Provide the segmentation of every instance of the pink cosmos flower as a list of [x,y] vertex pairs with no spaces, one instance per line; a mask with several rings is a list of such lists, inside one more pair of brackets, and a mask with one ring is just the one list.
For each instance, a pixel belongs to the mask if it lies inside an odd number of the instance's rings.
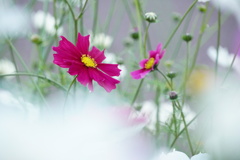
[[162,58],[165,53],[165,49],[162,49],[162,44],[158,44],[157,48],[158,49],[149,51],[149,58],[147,59],[143,59],[142,62],[141,60],[139,64],[141,68],[141,69],[131,72],[131,75],[133,79],[141,79],[145,77],[150,71],[154,70],[154,67],[158,64],[160,59],[162,59]]
[[116,88],[116,84],[121,82],[111,77],[114,76],[119,76],[121,71],[118,67],[118,64],[106,64],[101,62],[106,58],[103,51],[101,51],[97,48],[93,46],[90,52],[89,49],[89,39],[90,35],[84,36],[82,36],[79,32],[76,46],[69,41],[63,36],[61,36],[62,40],[59,43],[58,47],[51,48],[58,53],[54,54],[54,58],[53,63],[63,68],[68,68],[68,73],[71,75],[77,75],[77,80],[83,85],[88,87],[90,91],[93,91],[93,87],[92,80],[94,80],[108,92]]

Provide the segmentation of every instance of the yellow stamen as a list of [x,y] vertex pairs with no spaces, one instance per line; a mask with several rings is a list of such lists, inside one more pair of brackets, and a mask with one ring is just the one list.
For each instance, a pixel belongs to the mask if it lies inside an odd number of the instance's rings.
[[154,58],[150,58],[145,64],[145,69],[149,69],[153,67],[155,59]]
[[89,67],[96,68],[97,64],[93,58],[92,58],[88,55],[84,55],[86,54],[82,55],[81,60],[85,65],[85,66]]

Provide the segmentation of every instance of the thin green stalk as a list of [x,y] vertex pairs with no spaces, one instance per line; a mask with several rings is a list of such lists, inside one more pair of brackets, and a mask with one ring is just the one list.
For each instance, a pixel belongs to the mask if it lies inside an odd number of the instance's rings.
[[172,100],[173,113],[173,117],[174,131],[174,135],[176,138],[177,134],[178,128],[177,130],[178,127],[177,126],[176,113],[176,108],[174,107],[174,103]]
[[186,86],[188,79],[188,75],[189,67],[188,69],[189,65],[189,49],[190,51],[189,47],[190,49],[190,44],[189,43],[191,42],[187,42],[187,49],[186,60],[185,69],[185,73],[183,85],[183,91],[182,106],[183,106],[185,101],[186,93]]
[[137,89],[133,99],[131,103],[131,105],[132,107],[135,102],[140,91],[140,89],[143,83],[144,79],[141,79],[140,83]]
[[235,53],[234,57],[229,68],[228,69],[228,70],[222,82],[222,86],[223,85],[227,78],[232,68],[236,58],[240,49],[240,42],[237,49],[237,51]]
[[69,87],[67,91],[67,94],[65,99],[63,108],[65,109],[66,104],[68,97],[70,91],[72,86],[76,81],[77,76],[75,76]]
[[98,0],[95,0],[94,10],[93,25],[92,29],[93,33],[93,36],[95,36],[98,22],[98,6],[99,8]]
[[163,48],[167,48],[167,47],[175,34],[182,23],[185,18],[188,14],[193,8],[198,1],[199,0],[195,0],[190,6],[181,19],[176,27],[173,31],[165,44]]
[[16,77],[23,76],[27,76],[36,77],[45,81],[46,81],[56,87],[66,92],[68,90],[66,89],[62,86],[62,85],[58,83],[53,80],[49,79],[44,76],[39,75],[30,73],[15,73],[13,74],[1,74],[0,77],[11,76],[18,76]]
[[142,14],[140,5],[139,0],[134,0],[135,8],[136,6],[137,21],[137,27],[139,34],[139,48],[140,52],[145,59],[145,51],[144,51],[142,46],[144,45],[142,39],[142,29],[141,25],[142,19]]
[[81,19],[85,11],[88,1],[89,0],[86,0],[82,9],[81,10],[80,14],[78,15],[76,19],[78,20]]
[[[206,25],[207,15],[205,12],[202,20],[202,22],[201,27],[198,39],[197,44],[194,55],[191,66],[190,67],[189,73],[188,76],[190,76],[196,64],[196,62],[198,54],[200,48],[203,35],[205,31]],[[206,8],[208,9],[209,3],[207,2]]]
[[183,121],[186,134],[188,142],[190,149],[192,155],[194,155],[194,151],[192,145],[189,133],[187,124],[185,118],[184,114],[183,113],[182,109],[178,101],[174,102],[174,105],[180,110],[182,119]]
[[73,20],[75,21],[76,17],[75,19],[75,15],[71,6],[68,1],[69,0],[64,0],[66,4],[67,4],[71,14]]
[[[9,45],[10,52],[11,54],[11,58],[13,62],[14,66],[16,70],[16,72],[18,72],[18,68],[15,58],[12,47]],[[19,76],[16,76],[17,83],[18,83],[20,87],[21,85],[20,86],[21,82],[21,81]],[[8,42],[8,44],[9,44],[9,43]]]
[[[182,134],[185,130],[185,126],[177,135],[173,141],[170,146],[170,148],[174,148],[173,147],[177,140],[180,136],[181,134],[182,136]],[[190,121],[189,122],[186,126],[188,127],[189,126],[193,123],[202,112],[200,112]]]
[[217,41],[217,45],[216,49],[217,47],[217,52],[215,66],[215,81],[217,79],[218,69],[218,64],[219,52],[220,44],[220,40],[221,36],[220,38],[221,32],[221,12],[219,8],[218,13],[218,26]]
[[148,31],[151,23],[148,23],[148,24],[145,31],[144,42],[144,58],[147,58],[147,52],[146,48],[148,36]]
[[172,87],[171,83],[165,75],[165,74],[161,72],[158,68],[156,68],[156,72],[157,70],[164,78],[168,84],[171,90],[173,90],[173,85]]
[[133,28],[137,26],[137,24],[134,17],[133,18],[132,12],[130,6],[129,8],[128,0],[122,0],[123,3],[125,7],[124,7],[126,10],[128,16]]
[[[16,55],[27,72],[30,73],[30,71],[28,67],[24,61],[19,53],[13,45],[11,41],[9,40],[7,40],[10,46],[13,50]],[[48,105],[42,93],[42,92],[38,86],[34,81],[32,78],[31,80],[38,92],[43,102],[48,106]]]
[[115,10],[115,8],[117,0],[112,0],[112,2],[110,6],[111,6],[110,9],[109,13],[106,20],[104,27],[104,30],[107,34],[110,24],[113,14],[113,13]]

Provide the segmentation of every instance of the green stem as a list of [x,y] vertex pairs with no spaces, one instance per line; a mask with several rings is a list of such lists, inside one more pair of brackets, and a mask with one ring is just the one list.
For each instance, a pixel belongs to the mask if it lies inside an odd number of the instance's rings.
[[240,42],[237,49],[237,51],[235,53],[234,57],[228,70],[223,80],[222,85],[223,85],[227,78],[232,68],[236,58],[240,49]]
[[132,107],[135,102],[138,95],[140,91],[141,86],[142,86],[144,79],[141,79],[140,83],[137,89],[133,99],[131,103],[131,105]]
[[[16,72],[18,72],[18,68],[15,58],[12,47],[9,45],[10,52],[11,54],[11,58],[13,62],[14,66],[16,70]],[[16,76],[17,83],[18,83],[20,87],[21,85],[20,86],[21,82],[21,81],[19,76]],[[9,44],[9,43],[8,42],[8,44]]]
[[[173,147],[177,140],[180,136],[181,134],[182,136],[182,134],[185,130],[185,126],[177,135],[171,144],[170,147],[171,149]],[[189,126],[193,123],[202,112],[199,112],[186,126],[188,127]]]
[[217,45],[216,49],[217,47],[217,52],[215,66],[215,81],[217,79],[218,69],[218,63],[219,55],[220,41],[221,27],[221,12],[219,8],[218,13],[218,26],[217,41]]
[[187,49],[186,60],[185,69],[185,73],[183,85],[183,94],[182,103],[182,107],[184,105],[186,94],[186,86],[188,79],[188,72],[189,68],[188,70],[189,64],[188,66],[189,60],[189,50],[190,46],[189,48],[189,42],[187,42]]
[[178,101],[177,101],[173,103],[175,104],[174,105],[180,110],[182,119],[183,119],[184,126],[187,138],[190,149],[192,155],[194,155],[194,151],[192,145],[189,133],[187,124],[185,118],[184,114],[183,113],[182,109]]
[[137,27],[139,34],[139,48],[140,52],[144,58],[145,56],[145,51],[144,51],[142,46],[144,45],[142,39],[142,29],[141,25],[142,19],[142,14],[140,5],[139,0],[134,0],[134,3],[136,7],[137,21]]
[[93,36],[95,36],[98,22],[98,9],[99,5],[98,4],[98,0],[95,0],[94,11],[93,25],[92,29],[93,33]]
[[[9,40],[7,40],[10,46],[13,50],[16,55],[27,72],[30,73],[30,71],[26,64],[19,53],[13,45],[11,41]],[[42,100],[46,105],[47,107],[48,105],[42,93],[42,92],[38,86],[34,81],[32,78],[31,80],[38,92]]]
[[115,10],[116,3],[117,1],[116,0],[112,0],[112,2],[108,16],[109,15],[108,17],[107,15],[107,19],[104,26],[104,29],[107,34],[109,27],[113,14],[113,13]]
[[164,78],[168,84],[171,90],[173,90],[173,85],[172,87],[171,83],[165,75],[165,74],[161,72],[158,68],[156,68],[156,72],[157,70]]
[[130,6],[129,8],[128,0],[122,0],[123,3],[125,7],[124,7],[126,10],[128,16],[133,28],[137,26],[136,24],[137,24],[134,17],[133,18],[132,12]]
[[65,89],[62,85],[58,83],[53,80],[49,79],[44,76],[39,75],[30,73],[16,73],[12,74],[1,74],[0,77],[11,76],[15,76],[19,77],[20,76],[27,76],[36,77],[45,81],[46,81],[51,84],[60,89],[64,91],[67,91],[67,89]]
[[63,108],[65,108],[67,102],[68,96],[72,86],[76,81],[77,76],[75,76],[69,87],[67,91],[67,93],[64,104]]
[[144,42],[144,58],[147,58],[147,50],[146,50],[148,35],[148,30],[150,26],[151,23],[148,23],[148,24],[145,31]]
[[[196,62],[198,54],[200,48],[203,35],[205,31],[206,25],[207,14],[205,12],[202,20],[201,28],[198,39],[196,48],[192,62],[191,67],[190,65],[190,70],[188,76],[190,76],[196,64]],[[207,5],[206,8],[208,9],[209,4],[207,1]]]
[[185,18],[195,5],[198,1],[199,0],[195,0],[190,6],[179,22],[178,24],[171,34],[163,48],[167,48],[167,47],[175,34],[182,23]]
[[76,19],[79,20],[81,18],[82,18],[83,15],[85,11],[88,1],[89,0],[86,0],[82,9],[80,13],[77,17]]

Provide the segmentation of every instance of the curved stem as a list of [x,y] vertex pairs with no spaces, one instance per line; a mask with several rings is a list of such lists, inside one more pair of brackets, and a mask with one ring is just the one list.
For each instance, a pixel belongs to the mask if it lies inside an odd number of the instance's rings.
[[88,1],[89,0],[86,0],[82,9],[80,13],[77,17],[76,19],[79,20],[83,15],[87,5]]
[[[9,40],[7,40],[7,41],[14,52],[18,58],[25,69],[29,74],[30,72],[30,71],[28,67],[22,58],[20,54],[17,50],[13,45],[11,41]],[[48,105],[46,101],[44,96],[43,96],[42,92],[38,86],[31,77],[31,80],[33,84],[38,92],[43,102],[43,104],[44,102],[47,107]]]
[[71,88],[75,82],[77,77],[76,75],[75,77],[71,83],[67,91],[67,94],[65,99],[63,108],[65,108],[68,97],[69,93],[71,89]]
[[164,78],[168,84],[171,90],[173,90],[173,88],[170,81],[168,79],[165,75],[165,74],[161,72],[158,68],[156,68],[156,72],[157,70]]
[[195,0],[190,6],[179,22],[178,24],[171,34],[163,48],[167,48],[167,47],[175,34],[182,23],[185,18],[195,5],[198,1],[199,0]]
[[138,95],[141,87],[143,83],[144,79],[141,79],[140,83],[135,94],[133,99],[131,103],[131,106],[133,106],[134,102],[135,102]]
[[0,77],[11,76],[18,76],[16,77],[21,76],[27,76],[36,77],[40,79],[44,80],[52,84],[56,87],[64,91],[67,91],[67,89],[66,89],[60,84],[52,80],[47,78],[44,76],[34,74],[30,73],[15,73],[13,74],[1,74]]

